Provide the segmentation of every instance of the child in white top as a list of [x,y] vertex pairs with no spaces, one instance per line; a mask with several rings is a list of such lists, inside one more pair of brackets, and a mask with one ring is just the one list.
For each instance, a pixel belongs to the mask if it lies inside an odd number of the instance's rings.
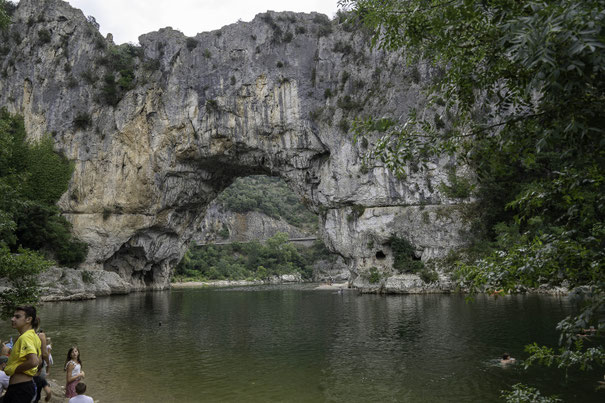
[[73,346],[69,351],[67,357],[65,365],[66,377],[66,388],[65,397],[71,398],[76,396],[76,387],[80,380],[85,377],[84,371],[81,370],[82,364],[79,351],[77,347]]

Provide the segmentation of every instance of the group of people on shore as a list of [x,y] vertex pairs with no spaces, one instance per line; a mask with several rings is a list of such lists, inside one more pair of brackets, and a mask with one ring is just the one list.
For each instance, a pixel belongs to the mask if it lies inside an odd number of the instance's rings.
[[[43,330],[38,330],[40,321],[35,308],[31,306],[23,306],[15,308],[11,323],[12,327],[19,332],[19,338],[13,343],[0,343],[0,403],[30,403],[40,401],[42,389],[46,392],[45,401],[50,401],[52,397],[52,392],[46,380],[53,362],[50,339]],[[86,385],[80,381],[85,377],[78,348],[74,346],[69,349],[65,363],[66,379],[65,397],[70,398],[69,403],[93,403],[93,399],[85,395]]]

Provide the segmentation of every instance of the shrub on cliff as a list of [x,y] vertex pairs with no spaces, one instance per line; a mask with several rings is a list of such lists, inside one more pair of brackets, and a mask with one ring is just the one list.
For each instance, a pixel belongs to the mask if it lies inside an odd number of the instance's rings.
[[394,261],[392,266],[400,273],[416,273],[424,269],[424,263],[415,257],[415,248],[407,239],[394,236],[392,236],[389,241],[393,254]]
[[101,89],[101,100],[107,105],[116,106],[126,93],[135,87],[137,83],[136,78],[136,73],[137,63],[143,58],[143,52],[141,47],[130,44],[123,44],[117,46],[113,45],[105,49],[105,56],[102,58],[107,69]]
[[15,4],[9,1],[1,0],[0,1],[0,30],[4,30],[8,25],[10,22],[10,16],[14,10],[16,6]]

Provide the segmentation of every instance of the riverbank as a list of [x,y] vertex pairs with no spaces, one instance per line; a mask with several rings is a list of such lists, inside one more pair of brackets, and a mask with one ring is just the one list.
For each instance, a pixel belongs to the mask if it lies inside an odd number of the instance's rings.
[[171,289],[198,288],[211,288],[209,287],[218,288],[238,286],[247,286],[262,285],[267,284],[261,280],[240,280],[236,281],[224,280],[216,280],[212,281],[195,281],[177,282],[171,283]]
[[[38,279],[41,289],[41,298],[43,302],[88,300],[103,296],[128,294],[135,291],[157,290],[161,288],[142,289],[133,286],[114,272],[99,270],[78,270],[67,268],[54,267],[42,273]],[[388,277],[376,283],[371,283],[366,279],[359,277],[351,283],[343,279],[339,279],[330,285],[324,282],[317,287],[318,290],[324,290],[353,289],[361,293],[380,294],[445,294],[455,292],[465,292],[457,288],[447,276],[440,276],[439,281],[426,283],[416,275],[405,274]],[[299,274],[286,274],[266,280],[220,280],[198,281],[179,281],[167,284],[162,289],[179,289],[212,287],[216,288],[305,283]],[[565,287],[556,287],[543,285],[534,289],[518,289],[517,293],[527,293],[557,295],[566,295],[570,291]]]
[[[232,281],[228,280],[214,280],[212,281],[201,281],[179,282],[171,283],[171,288],[174,289],[203,288],[219,288],[243,286],[273,285],[278,284],[294,284],[301,283],[301,281],[281,282],[270,281],[268,282],[261,280],[236,280]],[[327,284],[323,283],[314,288],[316,290],[333,290],[348,289],[349,287],[348,282],[337,283]]]
[[266,280],[219,280],[197,281],[177,281],[170,284],[170,288],[195,288],[214,287],[218,288],[222,287],[245,286],[271,285],[282,284],[293,284],[306,282],[299,273],[294,274],[286,274],[272,277]]

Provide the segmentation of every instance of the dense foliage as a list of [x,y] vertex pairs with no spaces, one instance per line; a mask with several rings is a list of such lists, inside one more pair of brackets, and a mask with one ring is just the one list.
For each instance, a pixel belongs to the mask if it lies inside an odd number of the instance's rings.
[[17,253],[11,253],[8,248],[2,246],[0,249],[0,277],[7,280],[11,283],[12,288],[0,292],[0,318],[9,318],[13,313],[13,307],[25,304],[33,305],[38,301],[39,288],[37,283],[36,276],[50,266],[51,262],[47,260],[40,254],[27,249],[19,249]]
[[70,225],[61,215],[55,204],[67,188],[73,168],[65,158],[54,152],[52,138],[47,136],[36,143],[27,143],[23,119],[18,116],[12,116],[5,109],[0,111],[0,277],[7,277],[16,287],[14,291],[3,293],[0,297],[4,307],[7,301],[31,302],[31,298],[35,299],[35,283],[32,276],[50,265],[49,259],[55,259],[59,264],[71,266],[79,263],[85,259],[88,245],[73,238]]
[[317,230],[317,216],[306,208],[295,193],[287,187],[286,183],[281,178],[262,176],[250,176],[243,178],[239,178],[219,195],[217,201],[227,209],[235,212],[244,213],[252,211],[257,211],[277,219],[282,218],[287,222],[296,227],[312,230]]
[[322,243],[318,241],[312,248],[298,247],[288,242],[288,234],[278,233],[263,243],[256,241],[246,243],[235,243],[227,245],[215,245],[191,246],[176,269],[176,279],[217,280],[224,280],[267,279],[274,276],[300,273],[303,279],[310,279],[312,275],[312,266],[315,261],[330,259],[330,254]]
[[[575,341],[585,328],[592,324],[601,332],[605,331],[603,316],[605,285],[605,91],[605,1],[471,0],[341,0],[340,5],[353,11],[351,17],[373,31],[373,44],[387,51],[405,50],[410,63],[426,63],[431,67],[427,109],[412,112],[405,122],[390,118],[357,120],[355,128],[359,136],[380,136],[373,153],[403,178],[412,163],[424,162],[446,153],[474,169],[479,187],[473,190],[477,201],[475,229],[481,258],[459,261],[459,281],[466,289],[511,292],[543,285],[567,285],[583,296],[586,308],[578,315],[560,323],[563,350],[557,351],[530,347],[531,359],[554,362],[567,366],[577,363],[599,363],[605,359],[605,349],[588,350]],[[565,360],[571,353],[578,356],[573,362]]]
[[391,248],[393,252],[393,268],[402,273],[406,272],[415,273],[424,269],[424,263],[419,259],[415,258],[415,251],[413,245],[406,239],[392,236],[390,240]]

